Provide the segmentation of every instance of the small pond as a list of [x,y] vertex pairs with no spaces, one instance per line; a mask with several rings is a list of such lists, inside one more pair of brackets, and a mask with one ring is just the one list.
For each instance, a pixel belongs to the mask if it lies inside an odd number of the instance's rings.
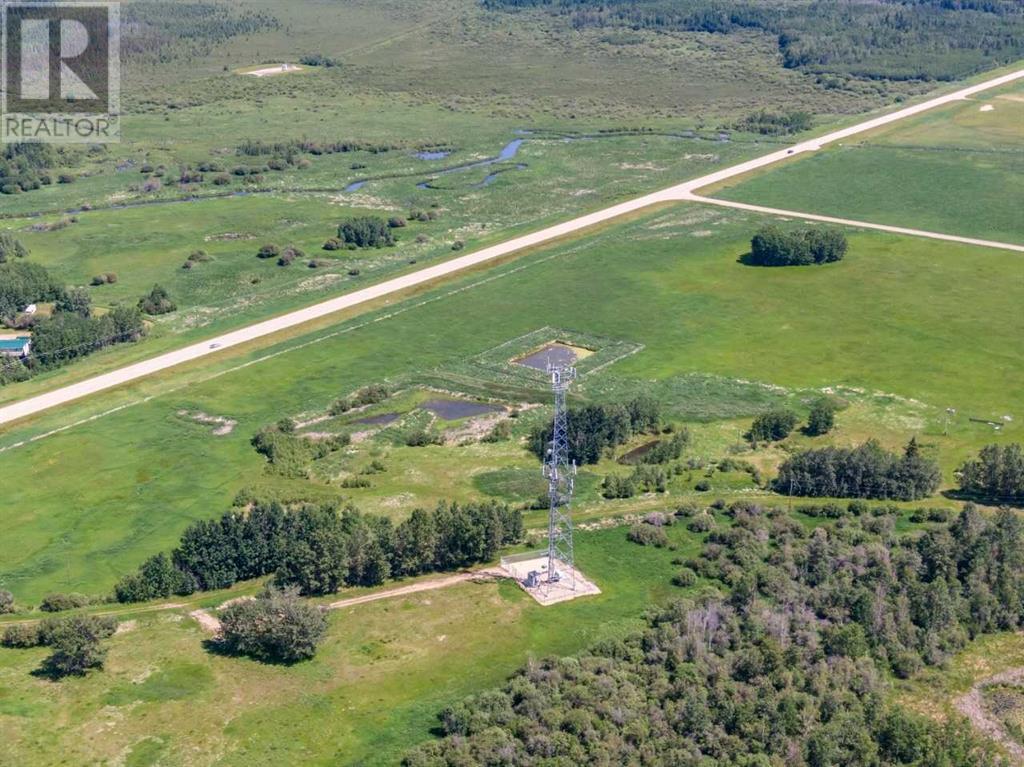
[[500,406],[465,400],[445,399],[432,399],[422,403],[420,407],[433,413],[439,418],[451,421],[503,411],[506,409]]
[[387,425],[399,419],[401,415],[400,413],[391,412],[362,418],[355,421],[354,423],[364,425]]
[[589,355],[588,350],[578,349],[562,343],[552,343],[529,355],[513,360],[514,363],[546,372],[549,364],[554,365],[572,365],[580,359]]

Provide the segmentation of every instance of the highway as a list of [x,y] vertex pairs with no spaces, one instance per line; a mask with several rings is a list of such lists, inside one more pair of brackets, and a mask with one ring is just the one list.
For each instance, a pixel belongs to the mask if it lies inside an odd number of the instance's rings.
[[545,244],[660,203],[686,201],[706,203],[813,220],[828,221],[872,229],[1024,252],[1022,246],[789,211],[784,211],[702,197],[697,193],[699,189],[769,166],[799,154],[815,151],[827,145],[1024,78],[1024,69],[1013,72],[823,135],[701,177],[588,214],[365,288],[260,322],[100,375],[4,406],[0,410],[0,424],[7,424],[71,402],[270,335],[446,277],[532,247]]

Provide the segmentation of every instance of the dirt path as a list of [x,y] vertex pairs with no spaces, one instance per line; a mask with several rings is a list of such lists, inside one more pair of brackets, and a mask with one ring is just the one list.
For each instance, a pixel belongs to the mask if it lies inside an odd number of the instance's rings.
[[[363,604],[445,588],[462,583],[473,581],[480,582],[509,577],[502,569],[493,568],[476,571],[458,573],[446,577],[422,581],[365,595],[338,600],[323,606],[327,610],[337,610]],[[221,629],[221,621],[206,609],[195,609],[188,614],[196,620],[206,632],[217,635]],[[221,609],[248,597],[229,600],[216,609]]]
[[[523,250],[541,245],[660,203],[686,201],[711,202],[695,194],[697,190],[807,152],[814,152],[826,145],[966,98],[977,93],[1024,78],[1024,70],[1018,70],[800,143],[663,190],[642,196],[431,266],[295,311],[291,312],[97,376],[44,393],[0,408],[0,424],[13,422],[61,405],[254,340],[310,322],[328,315],[446,277]],[[946,239],[951,237],[905,229],[908,234]],[[863,222],[851,222],[858,226],[880,228]],[[796,217],[809,217],[795,212]]]
[[991,717],[985,709],[982,694],[985,687],[998,684],[1024,684],[1024,668],[1016,668],[977,682],[970,691],[955,701],[955,707],[970,720],[975,729],[984,734],[1004,747],[1018,764],[1024,764],[1024,748],[1009,736],[1000,722]]

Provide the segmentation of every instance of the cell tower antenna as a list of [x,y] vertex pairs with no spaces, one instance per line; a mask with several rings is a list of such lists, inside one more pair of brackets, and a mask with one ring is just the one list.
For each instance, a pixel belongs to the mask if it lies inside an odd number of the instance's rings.
[[552,439],[544,466],[544,474],[549,483],[548,563],[546,583],[549,587],[556,582],[574,592],[576,587],[572,525],[570,511],[576,471],[575,461],[570,461],[567,428],[567,410],[566,401],[568,388],[576,376],[576,369],[572,366],[548,363],[555,400],[555,408]]

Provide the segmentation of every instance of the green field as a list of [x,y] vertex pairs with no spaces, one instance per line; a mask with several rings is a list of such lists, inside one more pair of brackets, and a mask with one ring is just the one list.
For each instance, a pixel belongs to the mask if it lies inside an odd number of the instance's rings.
[[1024,91],[1019,86],[977,96],[894,125],[863,138],[833,147],[718,190],[715,196],[742,202],[1018,244],[1024,243],[1024,122]]
[[[948,481],[955,466],[978,444],[1019,435],[1019,344],[1019,285],[1005,280],[1007,253],[872,233],[853,233],[848,259],[829,267],[763,270],[736,263],[762,218],[699,206],[680,206],[544,251],[384,311],[380,323],[357,320],[260,350],[233,355],[121,389],[113,395],[43,415],[28,425],[6,430],[3,447],[127,403],[130,407],[0,454],[4,475],[20,479],[5,490],[3,518],[8,541],[0,567],[6,585],[28,602],[55,588],[101,592],[148,554],[171,546],[188,521],[224,512],[240,489],[252,488],[292,496],[351,495],[338,488],[271,476],[248,442],[256,430],[285,416],[322,413],[333,399],[365,384],[421,377],[487,388],[460,366],[472,357],[541,327],[566,328],[642,345],[643,349],[581,382],[580,395],[614,400],[647,390],[665,402],[671,418],[705,422],[709,456],[741,440],[744,419],[782,398],[814,395],[804,390],[838,386],[853,405],[840,419],[840,442],[875,434],[894,447],[918,433],[942,462]],[[454,447],[451,468],[441,473],[425,448],[437,491],[471,492]],[[213,436],[212,429],[177,414],[181,410],[229,417],[239,423],[229,436]],[[970,417],[994,421],[1013,416],[999,434]],[[755,381],[785,388],[782,393],[742,381]],[[946,407],[959,411],[947,425]],[[405,492],[397,482],[387,498]],[[532,395],[545,400],[542,384]],[[370,505],[389,509],[380,497]],[[406,510],[416,497],[393,508]],[[526,453],[514,463],[529,466]]]
[[[328,638],[313,661],[292,667],[276,667],[205,652],[199,625],[178,611],[140,615],[135,629],[110,640],[111,649],[105,672],[57,684],[30,676],[43,654],[35,650],[0,652],[0,736],[5,744],[3,764],[102,763],[123,758],[128,765],[164,765],[395,764],[407,748],[430,737],[440,710],[470,693],[499,683],[531,658],[572,653],[600,639],[638,628],[645,606],[688,593],[670,585],[674,558],[696,554],[701,539],[680,526],[668,530],[679,550],[645,548],[626,543],[624,528],[578,535],[576,551],[603,591],[600,596],[543,609],[512,583],[469,584],[332,612]],[[103,738],[89,736],[102,727]]]

